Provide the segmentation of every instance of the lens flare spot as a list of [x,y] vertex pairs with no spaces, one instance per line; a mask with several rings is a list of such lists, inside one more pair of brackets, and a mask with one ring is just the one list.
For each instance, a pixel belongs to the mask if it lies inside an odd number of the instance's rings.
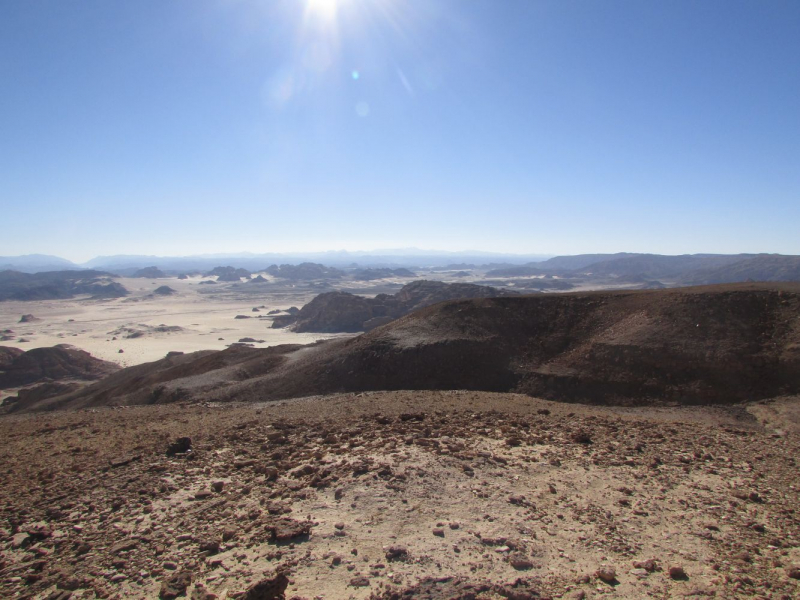
[[355,70],[353,70],[351,74],[353,80],[357,80],[360,78],[360,74],[359,71]]
[[356,113],[359,117],[367,117],[370,112],[370,107],[368,103],[364,101],[359,101],[356,105],[355,109]]

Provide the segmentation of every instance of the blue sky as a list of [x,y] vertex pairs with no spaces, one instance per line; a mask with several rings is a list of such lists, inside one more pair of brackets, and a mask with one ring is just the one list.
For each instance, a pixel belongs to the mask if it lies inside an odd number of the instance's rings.
[[623,251],[670,252],[800,252],[800,1],[786,1],[352,0],[138,0],[134,2],[27,0],[0,2],[0,256],[42,252],[82,261],[98,254],[138,253],[170,255],[208,252],[354,250],[395,247],[553,254]]

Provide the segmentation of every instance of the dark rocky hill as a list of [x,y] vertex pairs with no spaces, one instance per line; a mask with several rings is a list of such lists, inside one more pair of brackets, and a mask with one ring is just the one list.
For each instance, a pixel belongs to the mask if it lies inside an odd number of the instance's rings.
[[446,300],[476,298],[511,295],[516,293],[487,286],[460,283],[448,284],[442,282],[421,280],[407,284],[396,295],[381,294],[372,299],[340,291],[320,294],[300,310],[294,317],[284,316],[275,319],[273,327],[278,328],[293,324],[295,332],[354,332],[363,331],[400,317],[420,308]]
[[120,284],[112,280],[113,274],[100,271],[83,271],[69,270],[65,271],[44,272],[32,274],[13,271],[0,271],[0,301],[12,300],[25,301],[63,299],[69,299],[79,295],[89,295],[99,298],[113,298],[126,296],[129,292]]
[[54,347],[38,348],[25,352],[3,347],[0,353],[0,388],[11,388],[49,381],[58,381],[68,379],[75,379],[87,381],[95,381],[119,370],[119,366],[113,363],[101,360],[82,350],[66,345],[59,345]]
[[137,270],[132,273],[131,277],[136,278],[149,278],[153,279],[160,278],[164,278],[168,276],[156,266],[151,266],[143,268]]
[[157,288],[152,293],[156,295],[166,296],[173,295],[177,291],[170,287],[165,285],[166,286],[161,286]]
[[444,302],[415,312],[358,337],[301,347],[259,349],[237,348],[196,358],[182,357],[180,367],[165,361],[122,371],[79,392],[26,408],[79,407],[116,403],[151,403],[175,400],[258,401],[323,394],[377,390],[434,390],[459,389],[518,392],[559,401],[630,405],[728,403],[800,393],[800,284],[737,285],[645,291],[576,293],[475,299]]
[[206,276],[218,276],[217,281],[224,282],[239,282],[243,278],[251,279],[251,275],[250,271],[242,268],[237,268],[230,266],[223,267],[219,266],[210,271]]
[[24,351],[15,347],[0,346],[0,372],[2,372],[11,365],[16,358],[24,353]]
[[332,278],[340,278],[345,274],[341,270],[316,263],[305,262],[298,265],[283,264],[279,266],[273,264],[264,271],[275,277],[293,280],[308,280]]

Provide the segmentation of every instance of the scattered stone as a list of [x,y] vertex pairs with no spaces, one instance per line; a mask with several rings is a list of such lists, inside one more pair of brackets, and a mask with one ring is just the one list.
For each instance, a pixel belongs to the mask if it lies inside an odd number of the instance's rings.
[[183,595],[185,595],[187,589],[191,583],[192,579],[192,574],[187,571],[180,571],[172,574],[162,581],[159,596],[160,600],[171,600]]
[[385,556],[387,560],[404,560],[408,555],[408,551],[406,547],[397,545],[393,545],[386,548],[385,552]]
[[370,582],[368,578],[363,576],[359,576],[351,579],[349,585],[353,587],[366,587],[370,586]]
[[614,568],[610,566],[601,566],[595,573],[596,577],[606,583],[612,584],[612,583],[616,582],[616,572]]
[[312,525],[311,521],[302,522],[286,518],[282,518],[271,523],[266,526],[266,530],[270,533],[273,540],[279,542],[287,541],[309,535]]
[[671,566],[668,571],[670,578],[677,580],[687,579],[687,576],[682,566]]
[[643,569],[649,573],[654,572],[657,568],[657,562],[653,559],[648,559],[644,561],[634,561],[633,564],[634,568]]
[[510,555],[508,560],[512,567],[518,570],[527,570],[533,568],[534,563],[522,554],[516,553],[511,555]]
[[210,592],[205,588],[203,584],[197,584],[191,593],[190,600],[217,600],[217,595]]
[[445,535],[444,529],[440,528],[434,528],[432,531],[433,535],[438,537],[442,537],[442,539]]
[[284,600],[285,596],[285,591],[289,584],[289,580],[286,574],[282,572],[278,572],[273,577],[263,579],[249,588],[238,600]]
[[591,444],[592,440],[591,435],[586,431],[581,430],[572,434],[571,439],[573,442],[581,444]]
[[110,554],[118,554],[122,552],[126,552],[132,550],[138,546],[138,540],[133,539],[129,539],[119,543],[111,547],[109,551]]
[[177,454],[184,454],[192,450],[192,445],[191,438],[187,437],[181,437],[174,442],[170,444],[166,451],[166,456],[174,456]]

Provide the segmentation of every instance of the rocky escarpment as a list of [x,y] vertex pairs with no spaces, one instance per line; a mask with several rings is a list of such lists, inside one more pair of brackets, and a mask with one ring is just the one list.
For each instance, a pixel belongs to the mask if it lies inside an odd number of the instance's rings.
[[274,321],[273,327],[277,328],[292,325],[296,332],[349,332],[366,331],[387,323],[420,308],[447,300],[492,297],[514,295],[516,293],[487,286],[459,283],[449,284],[441,282],[420,280],[404,286],[396,295],[380,294],[372,299],[344,292],[330,292],[319,295],[306,305],[293,317],[282,317]]

